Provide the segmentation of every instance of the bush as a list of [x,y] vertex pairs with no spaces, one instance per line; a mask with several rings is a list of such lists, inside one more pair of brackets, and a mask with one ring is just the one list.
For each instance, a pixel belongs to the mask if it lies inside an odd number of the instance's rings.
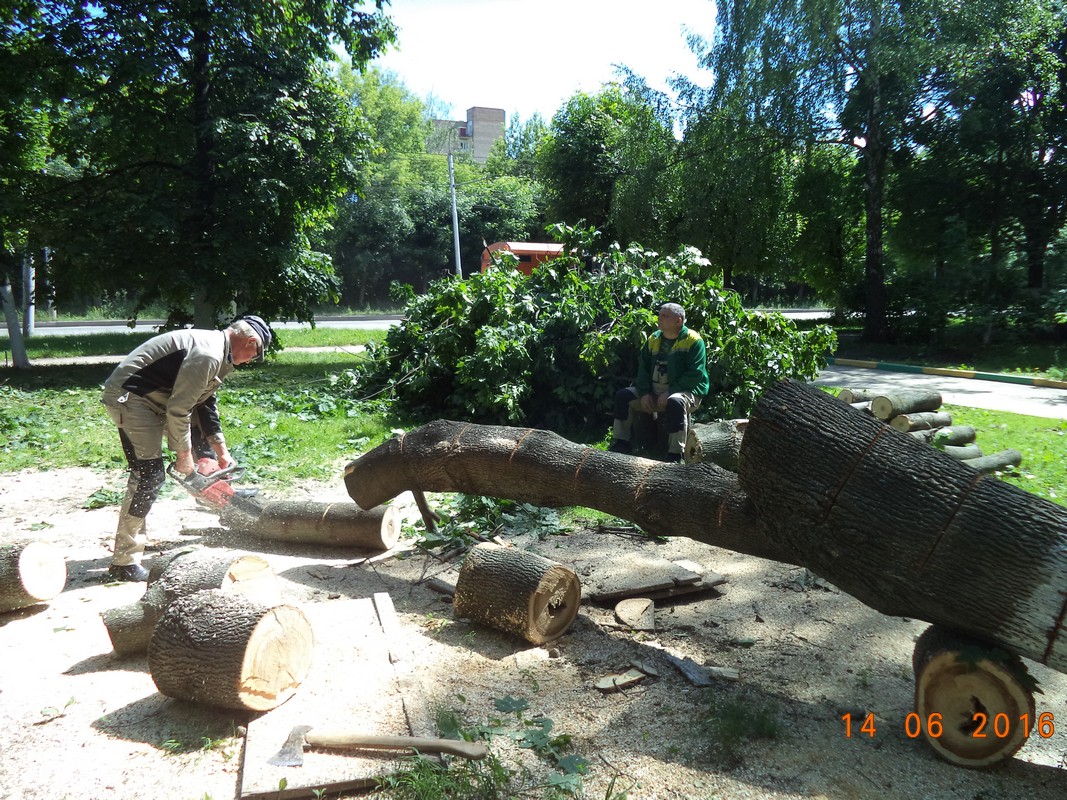
[[641,342],[656,326],[656,312],[663,302],[678,302],[687,309],[687,324],[701,332],[707,344],[712,391],[700,412],[704,418],[746,416],[766,387],[781,377],[813,378],[824,363],[824,355],[836,345],[833,332],[825,325],[804,333],[780,314],[761,315],[744,311],[738,294],[723,289],[720,277],[707,277],[709,263],[692,247],[666,257],[636,246],[624,250],[616,246],[591,258],[560,257],[526,276],[513,269],[498,267],[463,280],[447,279],[434,283],[426,294],[409,300],[405,321],[391,330],[382,346],[372,349],[368,361],[340,383],[359,395],[393,397],[402,410],[422,418],[442,417],[487,423],[535,425],[568,434],[605,429],[615,392],[633,381]]

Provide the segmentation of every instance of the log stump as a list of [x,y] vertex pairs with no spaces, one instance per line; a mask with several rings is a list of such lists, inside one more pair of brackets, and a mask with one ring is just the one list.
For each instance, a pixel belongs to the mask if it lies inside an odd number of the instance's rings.
[[241,594],[268,606],[280,602],[281,592],[280,582],[267,561],[256,555],[196,548],[183,548],[154,557],[145,594],[138,602],[105,611],[101,616],[117,655],[143,653],[147,650],[155,626],[168,606],[176,599],[206,589],[218,589],[223,592]]
[[1035,702],[1030,686],[1032,682],[1021,659],[998,648],[938,626],[931,626],[917,640],[913,656],[915,676],[915,713],[908,718],[905,726],[907,735],[914,737],[921,733],[937,755],[955,765],[972,768],[988,767],[1011,757],[1024,745],[1035,722]]
[[299,608],[289,605],[266,606],[241,595],[215,590],[204,590],[178,599],[169,605],[154,629],[148,651],[149,670],[158,690],[166,696],[222,708],[249,711],[267,711],[280,705],[292,696],[309,673],[313,646],[313,633],[309,621]]
[[534,644],[541,644],[559,637],[570,627],[578,611],[581,593],[580,582],[573,570],[536,554],[518,549],[483,543],[471,549],[459,572],[454,600],[454,610],[457,617],[466,618],[521,637]]
[[41,541],[20,541],[0,545],[0,613],[19,609],[46,602],[59,594],[65,586],[67,578],[66,562],[61,551],[52,544]]
[[237,506],[225,507],[220,514],[221,523],[228,528],[245,531],[258,537],[271,540],[381,550],[391,549],[398,541],[401,530],[400,514],[396,507],[381,505],[366,511],[351,503],[335,503],[292,501],[273,501],[263,505],[261,512],[254,516]]

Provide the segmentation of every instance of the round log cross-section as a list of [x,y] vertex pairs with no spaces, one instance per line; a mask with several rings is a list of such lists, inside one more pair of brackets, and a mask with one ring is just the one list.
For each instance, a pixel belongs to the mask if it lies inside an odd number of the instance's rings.
[[1022,683],[1027,673],[1021,660],[989,645],[937,626],[930,626],[917,641],[913,657],[916,681],[915,694],[915,717],[909,721],[910,735],[920,731],[936,754],[953,764],[973,768],[988,767],[1013,756],[1025,743],[1035,722],[1035,705],[1032,691]]
[[484,543],[473,548],[468,554],[459,572],[454,600],[454,614],[521,637],[534,644],[540,644],[558,638],[569,628],[577,614],[580,603],[580,585],[577,575],[569,568],[531,552]]
[[148,651],[149,670],[159,691],[170,697],[228,709],[266,711],[281,705],[293,695],[305,678],[310,667],[313,645],[312,627],[303,612],[291,605],[265,606],[240,595],[216,590],[204,590],[178,599],[169,605],[154,629]]
[[0,612],[9,611],[27,607],[51,600],[61,592],[66,585],[67,573],[66,564],[61,550],[49,543],[41,541],[21,541],[0,546]]

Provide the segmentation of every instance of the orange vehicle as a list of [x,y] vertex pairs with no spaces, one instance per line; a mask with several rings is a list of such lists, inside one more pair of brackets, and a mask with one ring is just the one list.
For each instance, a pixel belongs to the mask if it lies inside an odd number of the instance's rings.
[[492,253],[500,251],[507,251],[515,255],[518,259],[517,270],[529,276],[534,268],[563,254],[563,245],[556,243],[511,242],[501,241],[489,245],[483,250],[481,271],[486,271],[492,264]]

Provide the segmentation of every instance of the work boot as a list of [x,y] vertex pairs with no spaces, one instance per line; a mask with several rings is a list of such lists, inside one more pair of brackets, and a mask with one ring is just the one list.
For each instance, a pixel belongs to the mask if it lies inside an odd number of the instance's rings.
[[632,447],[630,441],[615,439],[607,450],[610,452],[624,454],[632,454]]
[[136,563],[127,565],[110,565],[108,572],[109,576],[115,580],[127,582],[147,582],[149,575],[149,571],[141,565]]
[[139,562],[144,551],[147,539],[145,518],[133,516],[124,509],[120,513],[113,551],[113,561],[133,563]]

